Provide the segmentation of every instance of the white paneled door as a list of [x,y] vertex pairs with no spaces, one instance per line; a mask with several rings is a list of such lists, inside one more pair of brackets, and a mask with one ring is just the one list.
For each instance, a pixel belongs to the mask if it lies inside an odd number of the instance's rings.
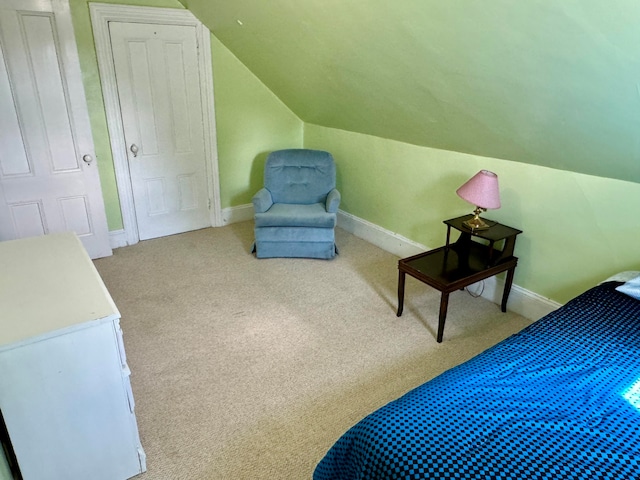
[[0,0],[0,241],[72,230],[78,235],[92,258],[111,255],[105,212],[74,37],[67,2],[63,0]]
[[203,125],[203,107],[201,98],[196,31],[194,26],[109,22],[109,29],[133,195],[139,238],[143,240],[211,226]]

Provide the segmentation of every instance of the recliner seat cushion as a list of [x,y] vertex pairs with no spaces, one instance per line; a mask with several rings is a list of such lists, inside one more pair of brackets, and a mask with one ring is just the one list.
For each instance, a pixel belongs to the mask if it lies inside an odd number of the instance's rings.
[[305,205],[297,204],[287,204],[277,203],[272,205],[267,212],[255,214],[255,228],[268,227],[303,227],[326,228],[334,228],[336,224],[336,214],[327,212],[324,203],[317,203]]

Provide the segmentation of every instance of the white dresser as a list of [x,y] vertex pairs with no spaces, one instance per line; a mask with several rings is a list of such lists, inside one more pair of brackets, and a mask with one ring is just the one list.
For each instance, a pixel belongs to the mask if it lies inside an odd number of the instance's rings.
[[0,408],[23,480],[119,480],[129,478],[146,470],[145,455],[139,440],[129,375],[119,322],[120,315],[95,267],[75,234],[65,233],[0,243]]

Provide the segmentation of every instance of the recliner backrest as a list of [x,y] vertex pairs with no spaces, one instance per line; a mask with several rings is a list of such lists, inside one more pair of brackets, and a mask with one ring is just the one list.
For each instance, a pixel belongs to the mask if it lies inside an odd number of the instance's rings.
[[304,149],[289,149],[272,152],[267,158],[265,168],[265,186],[271,193],[274,203],[297,204],[307,204],[325,202],[327,194],[336,186],[336,170],[335,163],[331,154],[324,151]]

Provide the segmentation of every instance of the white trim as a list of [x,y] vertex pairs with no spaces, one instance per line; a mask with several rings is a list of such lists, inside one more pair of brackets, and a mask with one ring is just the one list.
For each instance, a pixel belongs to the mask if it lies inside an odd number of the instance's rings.
[[254,216],[254,210],[252,204],[246,204],[240,206],[227,208],[223,209],[222,212],[223,223],[224,225],[246,221],[253,220]]
[[124,247],[130,245],[127,241],[127,237],[124,229],[119,229],[121,230],[109,231],[109,238],[112,250],[113,249]]
[[117,90],[115,71],[111,47],[108,22],[154,23],[168,25],[195,26],[199,51],[199,62],[200,84],[204,115],[205,147],[210,205],[210,217],[212,226],[222,225],[222,216],[220,208],[219,177],[216,142],[212,63],[210,47],[210,31],[187,10],[94,3],[89,3],[90,11],[106,113],[112,153],[125,234],[127,244],[134,244],[139,241],[139,237],[126,151],[126,146]]
[[[509,310],[517,313],[530,320],[536,320],[559,308],[561,304],[523,288],[514,284],[510,293],[507,306]],[[496,277],[492,277],[484,280],[485,284],[482,297],[487,299],[499,305],[501,304],[504,285],[504,280]]]
[[415,255],[429,249],[422,245],[407,238],[360,218],[343,211],[339,209],[338,216],[338,226],[343,229],[363,239],[376,246],[401,258]]
[[199,70],[201,74],[201,91],[203,110],[203,120],[204,142],[208,182],[210,205],[210,217],[211,225],[215,227],[223,225],[220,196],[217,148],[217,131],[215,115],[214,87],[212,69],[212,58],[210,32],[202,23],[198,22],[196,29],[199,46]]

